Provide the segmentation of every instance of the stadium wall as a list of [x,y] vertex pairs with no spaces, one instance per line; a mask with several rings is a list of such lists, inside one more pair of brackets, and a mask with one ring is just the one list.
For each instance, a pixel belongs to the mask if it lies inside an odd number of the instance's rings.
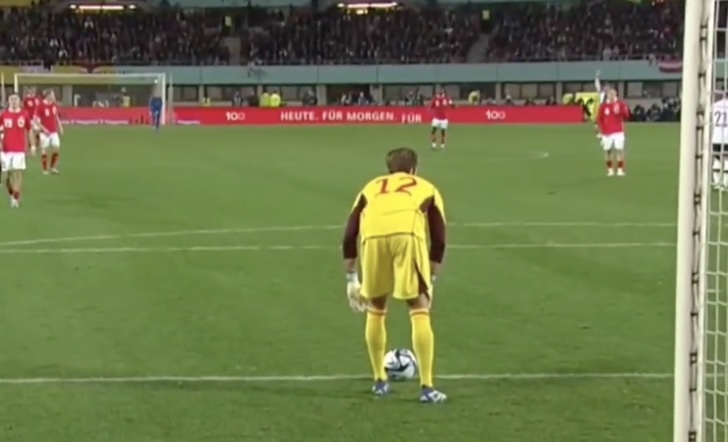
[[518,82],[548,82],[593,81],[595,71],[601,71],[603,78],[613,81],[663,81],[680,79],[680,72],[674,70],[673,64],[653,64],[646,61],[625,61],[617,62],[512,63],[472,64],[419,65],[293,66],[220,66],[198,67],[167,66],[163,67],[121,66],[113,68],[116,72],[133,73],[165,72],[174,79],[175,84],[245,84],[249,85],[262,84],[278,85],[285,84],[310,85],[327,84],[380,84]]
[[[355,107],[321,106],[323,107],[243,108],[181,107],[172,109],[168,114],[169,122],[182,125],[225,126],[285,126],[296,125],[300,126],[339,125],[416,125],[429,124],[432,116],[428,107],[402,107],[398,106],[386,107]],[[450,111],[448,118],[452,123],[481,125],[498,124],[578,124],[583,122],[583,114],[581,106],[474,106],[455,108]],[[78,125],[149,125],[149,112],[147,108],[82,108],[70,107],[61,109],[61,119],[65,124]]]
[[[681,62],[618,61],[613,62],[501,63],[479,64],[413,65],[350,65],[328,66],[104,66],[56,66],[51,71],[64,74],[113,73],[165,73],[171,77],[175,85],[276,85],[403,84],[518,82],[592,82],[596,71],[600,71],[603,78],[613,81],[672,81],[680,79]],[[30,73],[47,72],[40,66],[2,66],[0,72],[11,80],[14,74],[20,72]],[[719,75],[725,70],[725,64],[721,64]]]

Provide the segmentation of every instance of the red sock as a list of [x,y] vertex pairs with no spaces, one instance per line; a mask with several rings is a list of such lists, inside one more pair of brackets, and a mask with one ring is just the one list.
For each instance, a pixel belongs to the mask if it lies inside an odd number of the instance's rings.
[[618,166],[618,169],[623,169],[624,167],[624,162],[625,161],[621,160],[617,162]]
[[48,168],[48,158],[47,154],[43,153],[41,157],[42,163],[42,167],[45,172]]
[[20,198],[20,192],[18,191],[14,191],[12,195],[15,200],[19,200]]
[[57,152],[53,152],[51,158],[51,168],[55,168],[57,164],[59,157],[59,153]]
[[612,166],[613,164],[611,160],[607,160],[609,161],[606,161],[606,164],[608,169],[612,169]]
[[446,135],[443,131],[443,133],[441,133],[441,144],[444,145],[445,145],[446,139]]
[[8,180],[7,178],[5,183],[8,194],[11,196],[15,193],[14,192],[12,188],[12,186],[9,179]]

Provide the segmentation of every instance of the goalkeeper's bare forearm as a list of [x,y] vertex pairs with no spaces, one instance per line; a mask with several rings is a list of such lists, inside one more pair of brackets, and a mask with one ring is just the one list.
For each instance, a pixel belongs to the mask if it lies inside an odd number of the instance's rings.
[[443,215],[435,204],[431,204],[428,208],[427,213],[427,217],[430,236],[430,253],[431,271],[433,279],[439,273],[441,264],[443,260],[446,248],[446,227]]
[[342,248],[344,263],[344,269],[347,274],[352,274],[356,273],[357,267],[357,258],[358,254],[357,249],[357,243],[359,234],[361,213],[367,203],[362,195],[360,198],[358,203],[351,212],[347,220],[345,228],[344,237],[342,243]]

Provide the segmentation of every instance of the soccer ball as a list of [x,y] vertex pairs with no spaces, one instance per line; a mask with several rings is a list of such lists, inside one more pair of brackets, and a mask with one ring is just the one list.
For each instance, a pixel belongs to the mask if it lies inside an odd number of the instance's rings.
[[385,355],[384,361],[385,369],[389,379],[395,381],[400,381],[412,379],[417,375],[417,363],[416,358],[413,352],[407,349],[396,349],[388,352]]

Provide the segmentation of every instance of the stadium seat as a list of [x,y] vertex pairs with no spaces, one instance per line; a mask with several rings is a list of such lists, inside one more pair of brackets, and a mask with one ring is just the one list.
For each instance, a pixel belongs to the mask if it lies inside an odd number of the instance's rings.
[[139,9],[129,12],[98,14],[79,14],[74,11],[40,11],[46,6],[35,4],[27,8],[4,9],[0,13],[0,56],[5,63],[25,63],[47,61],[58,64],[80,62],[135,64],[165,63],[178,64],[219,64],[228,62],[229,55],[221,41],[222,35],[221,26],[207,21],[207,13],[203,10],[192,12],[176,10],[143,11]]
[[636,2],[624,0],[603,2],[583,2],[576,4],[556,4],[544,3],[512,4],[496,7],[492,12],[493,30],[486,53],[486,59],[492,61],[526,61],[569,60],[672,59],[681,54],[682,37],[680,33],[685,2]]
[[[488,4],[488,14],[482,15],[482,6],[428,7],[403,7],[354,11],[336,7],[316,12],[306,8],[267,9],[255,6],[195,9],[165,8],[108,14],[86,15],[49,8],[45,3],[30,3],[26,0],[0,0],[0,58],[6,63],[33,63],[49,61],[53,63],[182,64],[275,64],[442,63],[478,61],[605,60],[634,59],[669,60],[680,55],[682,39],[680,35],[684,4],[679,2],[638,3],[625,0],[576,4],[524,3]],[[1,7],[21,3],[27,7]]]
[[468,9],[412,8],[399,8],[392,10],[371,10],[358,14],[344,9],[332,8],[322,12],[288,11],[267,18],[263,26],[244,30],[243,58],[260,64],[373,63],[443,63],[464,61],[468,50],[479,35],[479,14]]

